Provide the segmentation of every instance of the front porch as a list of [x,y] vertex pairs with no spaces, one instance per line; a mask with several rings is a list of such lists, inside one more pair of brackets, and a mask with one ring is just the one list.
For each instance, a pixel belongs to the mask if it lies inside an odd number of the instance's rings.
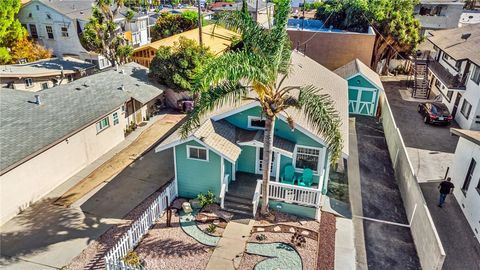
[[[318,211],[320,207],[322,191],[318,184],[314,184],[310,187],[306,187],[295,185],[277,182],[275,177],[271,177],[269,185],[269,203],[270,207],[282,212],[313,218],[315,219],[319,217]],[[261,175],[242,172],[237,172],[234,180],[229,181],[228,174],[224,179],[220,196],[220,203],[223,209],[239,214],[255,216],[261,203],[262,191],[262,184]]]

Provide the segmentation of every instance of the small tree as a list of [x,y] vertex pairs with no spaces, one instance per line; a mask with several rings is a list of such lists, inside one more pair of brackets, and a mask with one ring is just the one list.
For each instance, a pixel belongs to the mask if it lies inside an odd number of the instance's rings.
[[172,89],[181,91],[185,90],[192,91],[192,78],[209,60],[213,58],[213,55],[207,47],[202,47],[195,41],[182,37],[171,47],[163,46],[159,48],[150,66],[150,77],[162,84],[166,85]]
[[197,20],[198,16],[197,12],[193,11],[187,11],[180,15],[179,14],[163,13],[157,20],[155,24],[152,28],[151,33],[152,41],[154,41],[184,32],[185,31],[193,29],[197,27]]
[[11,63],[16,63],[23,59],[24,59],[28,62],[36,61],[42,59],[50,58],[52,55],[52,51],[45,48],[41,46],[26,38],[17,41],[10,51],[11,59]]
[[[133,52],[127,40],[123,35],[121,28],[114,20],[118,15],[120,10],[123,6],[123,0],[96,0],[96,6],[93,7],[93,14],[89,21],[85,26],[84,31],[81,38],[84,46],[88,49],[96,52],[106,57],[112,65],[114,65],[132,54],[126,56],[124,52]],[[131,18],[131,13],[127,12],[127,21],[129,16]]]

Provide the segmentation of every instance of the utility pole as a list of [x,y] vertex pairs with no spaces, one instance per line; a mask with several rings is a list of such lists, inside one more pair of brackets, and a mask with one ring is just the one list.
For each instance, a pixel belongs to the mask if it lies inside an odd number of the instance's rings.
[[199,37],[199,41],[200,47],[203,47],[202,32],[202,23],[201,6],[201,0],[198,0],[198,21]]

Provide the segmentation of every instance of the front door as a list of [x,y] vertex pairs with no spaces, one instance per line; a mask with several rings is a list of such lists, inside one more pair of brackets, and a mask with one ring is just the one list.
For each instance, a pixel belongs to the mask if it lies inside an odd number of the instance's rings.
[[355,114],[359,114],[364,115],[373,116],[375,112],[376,90],[374,89],[353,89],[349,88],[349,112]]
[[[256,173],[259,174],[263,174],[263,148],[257,148],[256,168]],[[275,161],[277,157],[277,153],[273,151],[271,162],[271,168],[270,173],[271,171],[271,177],[276,177],[276,163]]]

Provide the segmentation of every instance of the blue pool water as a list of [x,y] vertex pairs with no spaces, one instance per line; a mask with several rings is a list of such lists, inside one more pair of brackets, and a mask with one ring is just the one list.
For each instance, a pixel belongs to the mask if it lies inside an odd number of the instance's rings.
[[342,30],[336,29],[327,28],[323,27],[323,22],[319,20],[311,20],[293,19],[289,19],[288,21],[287,28],[290,29],[294,29],[301,30],[303,25],[304,30],[312,31],[327,32],[343,32]]

